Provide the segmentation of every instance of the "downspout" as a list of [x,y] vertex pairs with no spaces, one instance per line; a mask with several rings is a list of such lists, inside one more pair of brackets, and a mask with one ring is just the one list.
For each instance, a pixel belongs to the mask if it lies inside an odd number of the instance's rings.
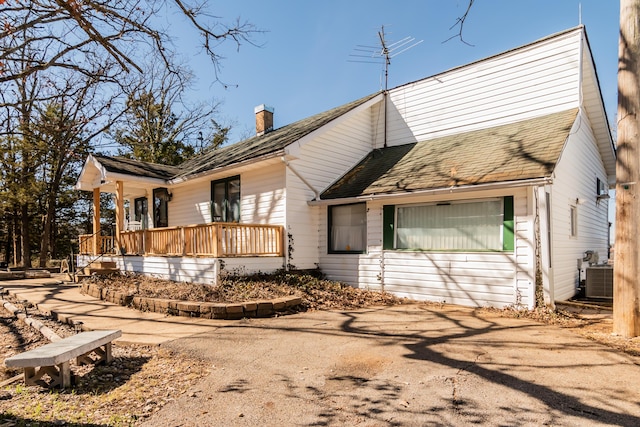
[[380,283],[380,290],[381,292],[385,292],[385,256],[384,258],[385,251],[384,247],[381,248],[380,257],[380,277],[379,275]]
[[320,195],[318,191],[299,173],[294,169],[286,159],[283,155],[281,158],[282,161],[288,169],[304,183],[314,194],[314,200],[320,200]]
[[[285,166],[287,168],[307,186],[314,194],[314,200],[320,200],[320,195],[318,191],[299,173],[294,169],[286,159],[283,155],[281,159]],[[288,270],[290,269],[291,258],[291,254],[292,250],[288,250],[285,254],[285,269]],[[290,249],[292,242],[290,239],[286,246]],[[291,239],[291,237],[288,230],[284,230],[288,232],[288,238]],[[287,219],[285,227],[288,228],[288,221]]]
[[540,243],[541,233],[540,202],[539,187],[533,187],[533,191],[535,200],[534,209],[535,209],[534,216],[534,255],[535,259],[534,264],[534,308],[541,308],[545,306],[544,297],[544,289],[542,269],[542,264],[541,241]]
[[547,306],[554,307],[555,292],[554,288],[552,267],[553,263],[552,258],[552,241],[551,198],[547,196],[547,188],[544,186],[533,187],[534,205],[534,247],[535,261],[534,268],[535,274],[534,299],[535,303],[533,308],[541,308]]

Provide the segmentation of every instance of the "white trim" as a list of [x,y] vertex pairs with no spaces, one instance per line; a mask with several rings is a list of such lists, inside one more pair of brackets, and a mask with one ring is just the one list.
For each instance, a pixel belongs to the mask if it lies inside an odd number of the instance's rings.
[[330,205],[354,203],[365,201],[382,200],[411,196],[421,196],[447,194],[502,189],[516,188],[545,185],[553,183],[553,178],[548,177],[529,180],[519,181],[508,181],[495,183],[461,186],[444,188],[414,191],[401,193],[367,195],[347,198],[331,199],[311,200],[306,203],[310,206],[326,206]]
[[328,123],[286,146],[284,150],[287,155],[297,156],[299,151],[302,146],[334,128],[352,116],[351,115],[356,114],[380,102],[384,95],[381,93],[368,101],[340,115]]
[[[167,185],[175,185],[223,172],[234,169],[236,169],[247,166],[267,160],[279,157],[285,153],[283,149],[258,157],[251,158],[241,162],[235,163],[222,167],[212,169],[195,174],[190,174],[184,177],[179,178],[166,181]],[[236,173],[239,174],[240,170]]]
[[303,177],[297,170],[292,167],[288,161],[287,161],[285,156],[282,156],[281,159],[285,166],[304,183],[314,194],[315,198],[319,199],[319,193],[308,181],[308,180]]
[[167,186],[167,181],[163,179],[145,177],[141,177],[136,175],[132,175],[121,173],[111,173],[107,171],[105,177],[105,184],[111,183],[114,181],[137,182],[140,183],[159,184],[162,186]]

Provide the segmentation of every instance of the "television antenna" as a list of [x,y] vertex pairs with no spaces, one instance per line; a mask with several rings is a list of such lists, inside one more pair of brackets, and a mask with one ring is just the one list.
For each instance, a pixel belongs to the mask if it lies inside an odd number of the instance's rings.
[[389,66],[391,63],[391,59],[412,48],[423,42],[423,40],[416,41],[414,37],[409,36],[393,43],[389,43],[386,38],[385,28],[383,24],[378,32],[379,46],[373,46],[359,45],[354,49],[355,53],[348,55],[354,58],[362,58],[348,61],[355,62],[384,64],[385,80],[385,84],[384,88],[386,93],[388,87],[388,76]]

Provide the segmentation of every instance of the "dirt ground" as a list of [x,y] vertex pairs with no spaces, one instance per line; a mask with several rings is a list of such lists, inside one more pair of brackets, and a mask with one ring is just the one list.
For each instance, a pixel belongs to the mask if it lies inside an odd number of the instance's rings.
[[[357,308],[343,307],[326,293],[315,299],[341,310],[313,310],[278,318],[232,321],[216,331],[154,347],[114,346],[115,364],[78,373],[78,384],[72,392],[50,392],[14,383],[0,390],[0,425],[85,425],[205,426],[217,424],[234,426],[325,425],[393,426],[398,425],[640,425],[640,398],[636,388],[640,380],[640,339],[627,340],[611,334],[611,321],[601,311],[576,307],[527,314],[512,310],[468,309],[454,306],[396,301],[394,306]],[[44,344],[43,338],[4,312],[0,318],[0,357]],[[42,317],[61,336],[74,333],[73,328]],[[363,306],[378,297],[359,296]],[[17,373],[5,371],[5,379]]]
[[[27,426],[130,426],[161,408],[167,403],[176,399],[210,372],[209,362],[192,358],[184,354],[178,355],[166,347],[121,345],[116,343],[113,347],[114,362],[105,366],[71,366],[75,384],[71,390],[50,390],[37,386],[25,387],[20,369],[1,367],[0,373],[0,427]],[[49,342],[42,334],[19,320],[7,310],[0,306],[0,360],[15,354],[39,347]],[[66,337],[76,333],[74,326],[56,321],[32,306],[27,309],[29,317],[38,320],[60,337]],[[22,310],[23,305],[4,295],[4,300],[9,300]]]
[[640,359],[587,339],[569,329],[521,318],[507,317],[492,310],[474,310],[457,307],[414,304],[350,311],[321,311],[302,313],[282,318],[246,320],[207,334],[171,342],[168,346],[175,351],[195,355],[211,362],[211,373],[192,389],[145,421],[143,426],[203,426],[212,425],[245,426],[315,425],[410,426],[434,425],[443,426],[485,425],[514,426],[640,425]]

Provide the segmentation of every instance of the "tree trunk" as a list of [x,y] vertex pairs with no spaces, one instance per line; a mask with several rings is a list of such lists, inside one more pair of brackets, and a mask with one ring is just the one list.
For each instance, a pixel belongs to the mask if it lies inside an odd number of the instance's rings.
[[27,203],[25,203],[20,206],[21,212],[20,224],[21,232],[21,247],[22,251],[21,260],[21,265],[27,268],[31,268],[31,258],[30,235],[30,227],[29,208]]
[[19,226],[18,211],[15,207],[14,209],[12,221],[12,226],[13,256],[13,265],[16,266],[22,264],[22,258],[21,240],[19,234],[20,227]]
[[51,185],[52,188],[47,196],[46,212],[43,219],[43,224],[42,237],[40,249],[39,264],[40,268],[45,268],[51,248],[52,234],[53,227],[52,227],[56,206],[56,200],[58,193],[57,189],[54,190],[55,185]]
[[42,234],[42,238],[40,243],[39,266],[41,268],[45,268],[47,262],[49,251],[49,245],[51,233],[51,220],[52,214],[51,209],[48,205],[47,210],[44,216],[43,221],[42,228],[43,226]]
[[12,255],[12,244],[13,234],[12,230],[13,220],[11,216],[8,211],[5,211],[4,220],[4,224],[6,231],[6,239],[3,243],[4,247],[1,252],[4,252],[4,261],[10,264]]
[[640,261],[637,241],[640,230],[638,223],[640,212],[640,92],[640,27],[638,21],[640,14],[640,0],[620,0],[620,27],[618,89],[618,108],[616,184],[616,232],[615,236],[614,279],[613,332],[626,337],[634,337],[640,335],[639,299]]

